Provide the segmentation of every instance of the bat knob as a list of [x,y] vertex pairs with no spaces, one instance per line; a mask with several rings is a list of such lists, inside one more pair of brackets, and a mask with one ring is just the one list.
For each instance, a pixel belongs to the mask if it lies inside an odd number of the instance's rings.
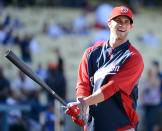
[[10,49],[5,52],[5,57],[6,57],[10,54],[11,50]]

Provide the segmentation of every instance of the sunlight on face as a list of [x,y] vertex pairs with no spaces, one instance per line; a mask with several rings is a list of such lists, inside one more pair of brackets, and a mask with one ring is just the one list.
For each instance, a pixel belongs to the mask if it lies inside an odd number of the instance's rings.
[[115,37],[117,38],[115,39],[122,40],[127,39],[128,35],[128,33],[133,26],[132,25],[130,22],[129,18],[126,16],[118,16],[116,17],[109,22],[109,26],[111,34]]

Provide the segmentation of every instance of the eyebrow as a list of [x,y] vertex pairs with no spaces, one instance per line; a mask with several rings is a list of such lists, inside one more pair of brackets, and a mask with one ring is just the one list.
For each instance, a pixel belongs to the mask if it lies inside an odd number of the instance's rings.
[[[114,18],[117,20],[121,20],[121,18],[117,17],[118,18]],[[129,18],[125,19],[123,20],[128,20],[129,22]]]
[[[113,19],[115,20],[121,20],[121,18],[120,17],[116,17],[116,18]],[[131,22],[129,18],[128,19],[124,19],[124,21],[130,21],[131,24]]]

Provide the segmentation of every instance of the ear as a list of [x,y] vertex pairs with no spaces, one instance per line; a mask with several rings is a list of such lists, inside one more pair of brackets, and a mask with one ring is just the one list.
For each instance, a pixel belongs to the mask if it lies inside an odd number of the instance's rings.
[[110,28],[111,25],[111,21],[108,21],[108,27]]
[[133,24],[132,25],[131,23],[130,28],[133,28]]

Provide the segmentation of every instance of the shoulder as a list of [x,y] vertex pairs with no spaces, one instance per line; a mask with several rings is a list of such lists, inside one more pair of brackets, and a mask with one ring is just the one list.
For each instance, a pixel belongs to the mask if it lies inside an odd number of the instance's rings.
[[142,56],[138,50],[133,46],[130,44],[129,46],[129,50],[131,55],[129,60],[127,62],[128,66],[131,67],[135,67],[137,70],[137,67],[139,71],[140,69],[142,71],[144,67],[144,64]]
[[143,59],[141,54],[131,43],[129,46],[129,50],[131,54],[131,57],[139,61],[143,61]]

